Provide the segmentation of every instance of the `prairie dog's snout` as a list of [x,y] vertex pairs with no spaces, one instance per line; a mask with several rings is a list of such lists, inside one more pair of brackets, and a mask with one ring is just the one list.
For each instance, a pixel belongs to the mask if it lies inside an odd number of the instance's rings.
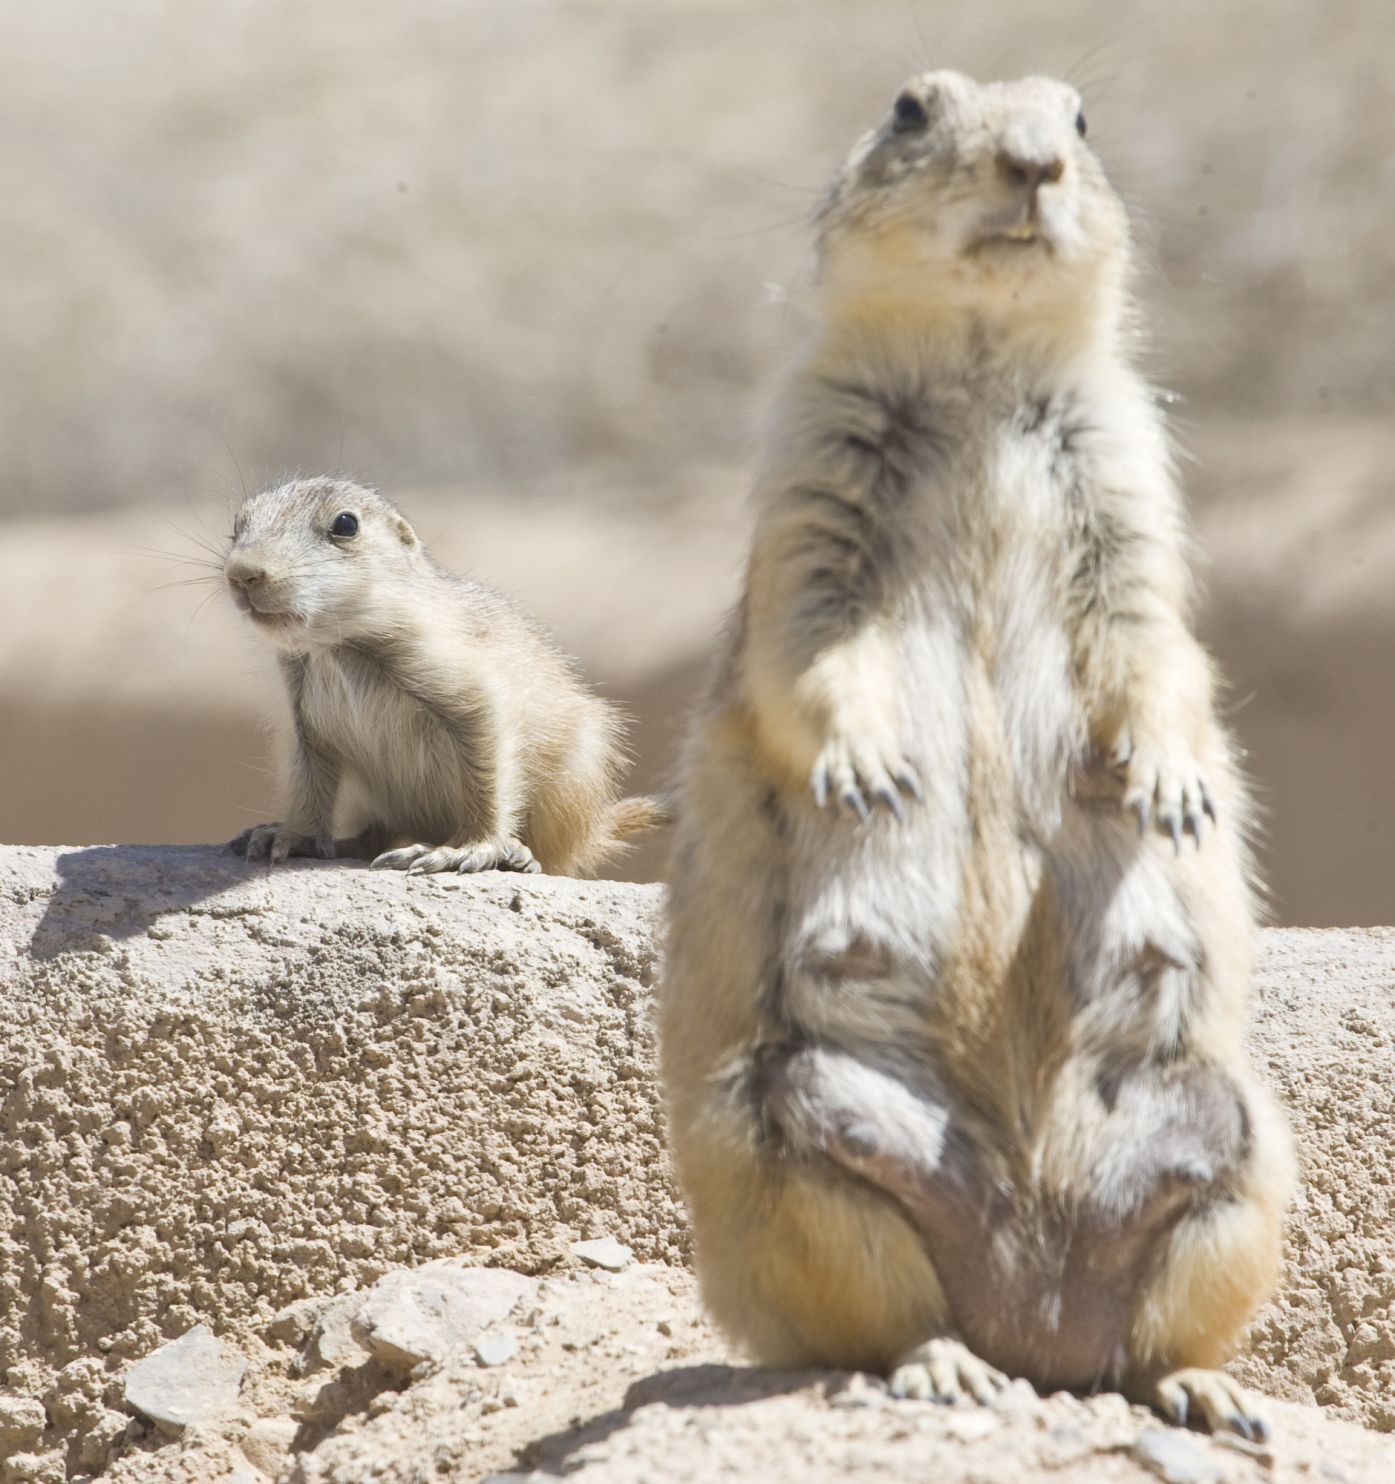
[[404,518],[376,493],[343,480],[320,478],[291,482],[251,497],[238,512],[223,573],[234,605],[278,641],[313,641],[328,624],[336,641],[368,606],[384,574],[405,572],[419,549],[416,536]]
[[1035,210],[1038,193],[1042,186],[1058,182],[1063,178],[1066,168],[1064,141],[1057,137],[1058,131],[1050,125],[1053,121],[1034,115],[1013,117],[1002,131],[995,153],[999,173],[1011,190],[1025,194]]

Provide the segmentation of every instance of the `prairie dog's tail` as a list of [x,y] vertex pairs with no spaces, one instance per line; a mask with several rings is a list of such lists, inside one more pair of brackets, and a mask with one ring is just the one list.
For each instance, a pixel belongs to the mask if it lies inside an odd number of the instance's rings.
[[676,816],[675,801],[670,794],[628,796],[621,799],[612,806],[609,818],[609,834],[615,842],[626,842],[633,836],[672,824]]

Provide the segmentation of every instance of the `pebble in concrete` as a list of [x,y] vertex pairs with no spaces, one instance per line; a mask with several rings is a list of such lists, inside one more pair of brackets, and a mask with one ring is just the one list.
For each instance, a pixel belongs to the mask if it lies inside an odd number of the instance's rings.
[[198,1325],[176,1340],[165,1345],[132,1366],[125,1380],[125,1403],[168,1434],[178,1436],[186,1426],[214,1421],[235,1406],[246,1365],[244,1357],[215,1337],[206,1326]]
[[1151,1469],[1169,1484],[1214,1484],[1221,1476],[1221,1470],[1196,1441],[1180,1430],[1154,1428],[1141,1431],[1133,1446],[1133,1452],[1138,1461]]
[[25,1446],[36,1442],[45,1431],[47,1420],[44,1408],[37,1400],[8,1392],[0,1392],[0,1457],[7,1458],[22,1451]]
[[503,1269],[463,1268],[443,1263],[388,1274],[371,1288],[353,1322],[354,1331],[386,1369],[404,1373],[423,1363],[440,1361],[450,1351],[472,1343],[488,1323],[505,1318],[517,1303],[536,1292],[536,1281]]
[[518,1347],[516,1338],[506,1331],[492,1331],[484,1334],[475,1342],[475,1355],[480,1365],[487,1367],[495,1367],[506,1363],[517,1354]]
[[570,1252],[589,1265],[613,1271],[620,1271],[632,1260],[633,1251],[612,1236],[599,1239],[582,1241],[571,1244]]
[[241,1447],[249,1461],[264,1474],[274,1477],[280,1470],[291,1450],[299,1430],[298,1420],[290,1416],[279,1416],[257,1420],[242,1439]]

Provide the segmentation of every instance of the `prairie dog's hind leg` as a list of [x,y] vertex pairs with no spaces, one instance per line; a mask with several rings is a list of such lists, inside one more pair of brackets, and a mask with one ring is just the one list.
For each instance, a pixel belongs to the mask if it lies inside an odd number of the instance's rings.
[[[770,1111],[784,1135],[799,1152],[821,1154],[891,1197],[922,1234],[941,1223],[950,1231],[954,1222],[945,1201],[960,1201],[973,1173],[973,1156],[946,1107],[927,1089],[920,1089],[890,1072],[837,1049],[807,1047],[770,1052],[766,1072]],[[928,1335],[898,1358],[890,1370],[889,1389],[895,1397],[950,1403],[969,1402],[989,1404],[1011,1384],[1010,1378],[977,1355],[952,1332],[948,1313],[941,1332]]]
[[1248,1129],[1247,1146],[1226,1190],[1186,1215],[1163,1238],[1151,1278],[1136,1301],[1129,1342],[1129,1373],[1124,1388],[1131,1398],[1154,1408],[1170,1421],[1210,1431],[1229,1431],[1262,1442],[1270,1435],[1263,1402],[1218,1369],[1256,1307],[1271,1292],[1280,1265],[1282,1221],[1292,1183],[1292,1152],[1284,1122],[1266,1095],[1251,1083],[1239,1089]]

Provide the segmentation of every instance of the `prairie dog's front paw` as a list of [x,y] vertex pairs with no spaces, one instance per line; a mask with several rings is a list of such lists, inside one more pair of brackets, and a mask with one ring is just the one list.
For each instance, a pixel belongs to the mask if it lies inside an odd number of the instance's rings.
[[335,840],[327,836],[311,836],[293,830],[278,822],[250,827],[229,843],[228,849],[250,861],[267,861],[273,864],[280,863],[293,856],[327,859],[336,858]]
[[922,792],[916,772],[897,747],[884,745],[881,741],[843,733],[827,741],[816,758],[811,775],[811,786],[816,804],[821,810],[832,800],[866,823],[874,807],[884,808],[899,820],[906,819],[905,798],[921,800]]
[[1179,854],[1183,835],[1190,832],[1199,848],[1201,843],[1203,815],[1216,822],[1217,812],[1210,790],[1190,748],[1180,738],[1152,739],[1142,736],[1136,740],[1126,728],[1110,751],[1109,765],[1126,780],[1122,806],[1136,814],[1140,833],[1146,832],[1151,820],[1159,831],[1169,836]]

